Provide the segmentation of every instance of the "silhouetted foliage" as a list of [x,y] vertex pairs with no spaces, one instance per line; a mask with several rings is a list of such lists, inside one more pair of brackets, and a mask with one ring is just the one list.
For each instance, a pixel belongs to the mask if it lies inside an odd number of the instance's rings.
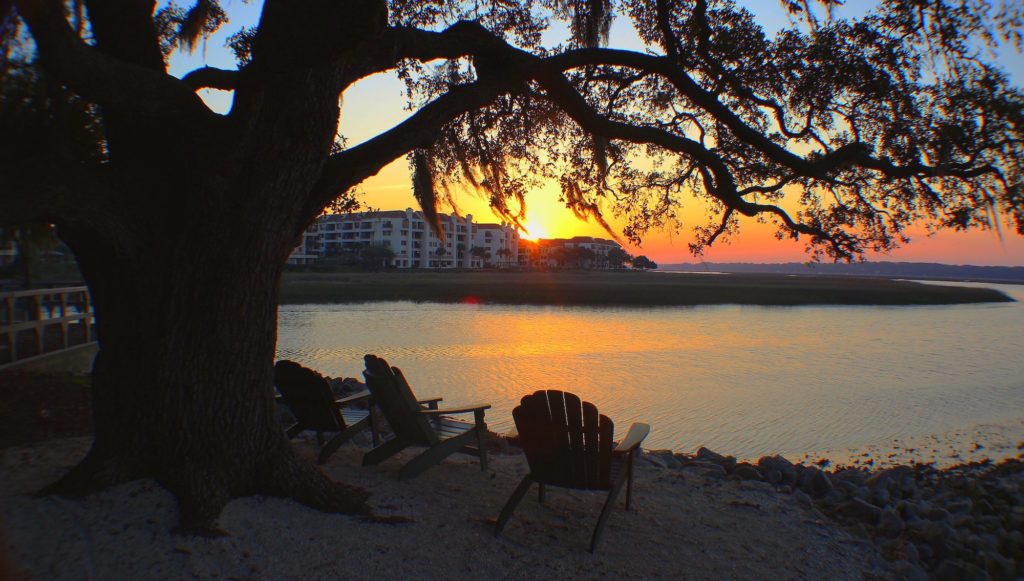
[[610,268],[619,269],[623,268],[626,263],[632,261],[632,256],[622,248],[616,247],[609,250],[607,257],[608,265]]
[[658,267],[657,263],[656,263],[645,256],[642,255],[632,258],[631,263],[633,268],[643,270],[650,270],[657,269]]

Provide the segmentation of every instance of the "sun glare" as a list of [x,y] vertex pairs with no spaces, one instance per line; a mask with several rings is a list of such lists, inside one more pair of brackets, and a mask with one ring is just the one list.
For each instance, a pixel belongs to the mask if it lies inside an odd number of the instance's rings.
[[547,231],[543,227],[538,224],[528,222],[523,225],[525,230],[520,233],[520,237],[527,240],[535,241],[539,239],[548,237]]

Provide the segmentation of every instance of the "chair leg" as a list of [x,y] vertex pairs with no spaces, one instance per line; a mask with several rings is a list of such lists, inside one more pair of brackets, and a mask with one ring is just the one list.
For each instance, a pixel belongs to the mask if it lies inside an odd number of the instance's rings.
[[394,438],[383,443],[363,455],[363,466],[376,465],[404,449],[409,445],[406,442],[398,438]]
[[590,552],[594,553],[599,542],[608,518],[613,507],[615,501],[623,486],[625,479],[619,479],[613,486],[603,507],[593,533],[592,540],[590,546]]
[[286,431],[286,435],[290,440],[306,429],[302,424],[297,422]]
[[319,431],[316,432],[317,442],[318,446],[323,446],[325,442],[324,439],[323,433]]
[[487,433],[486,427],[482,428],[476,428],[476,434],[479,453],[481,471],[486,472],[488,468]]
[[349,427],[335,436],[324,445],[319,454],[317,463],[322,464],[343,444],[354,436],[363,426],[358,424]]
[[521,501],[534,481],[531,474],[527,474],[521,481],[508,500],[502,510],[496,523],[494,532],[495,538],[499,536],[510,518],[515,509]]
[[626,483],[626,504],[625,508],[628,512],[631,508],[631,496],[633,481],[633,469],[635,452],[631,452],[627,460]]
[[399,479],[405,479],[414,478],[436,464],[440,463],[443,459],[460,450],[465,443],[467,436],[473,435],[467,432],[466,434],[446,440],[427,449],[404,465],[399,471]]
[[371,403],[369,406],[369,415],[368,417],[372,440],[372,443],[375,448],[380,444],[380,437],[378,429],[376,415],[374,412],[374,407]]
[[543,483],[539,483],[538,498],[538,502],[539,504],[543,504],[545,500],[545,486]]

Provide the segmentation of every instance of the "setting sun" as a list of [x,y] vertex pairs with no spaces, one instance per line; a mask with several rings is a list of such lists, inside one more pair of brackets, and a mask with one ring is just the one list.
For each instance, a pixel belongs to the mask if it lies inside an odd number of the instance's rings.
[[533,241],[548,237],[547,231],[540,224],[536,223],[527,222],[523,224],[523,231],[520,232],[520,238]]

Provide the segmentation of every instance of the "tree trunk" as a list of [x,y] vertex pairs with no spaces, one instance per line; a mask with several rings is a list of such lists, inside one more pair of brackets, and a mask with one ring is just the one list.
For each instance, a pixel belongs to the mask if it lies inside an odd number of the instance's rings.
[[95,441],[85,461],[45,492],[79,495],[129,479],[152,476],[174,493],[180,502],[182,530],[215,534],[220,511],[231,498],[259,493],[291,497],[310,506],[329,511],[367,513],[365,492],[332,482],[308,462],[297,457],[276,420],[272,384],[276,336],[277,287],[283,262],[292,244],[278,227],[253,231],[254,218],[240,211],[222,217],[201,216],[190,226],[168,224],[98,237],[68,229],[62,234],[75,251],[92,293],[98,324],[99,351],[93,369]]

